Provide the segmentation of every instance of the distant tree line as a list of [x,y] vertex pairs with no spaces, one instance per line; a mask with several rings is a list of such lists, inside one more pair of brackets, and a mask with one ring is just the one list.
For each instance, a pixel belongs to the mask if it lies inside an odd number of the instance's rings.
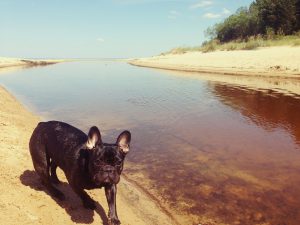
[[222,42],[226,42],[239,39],[247,39],[252,36],[256,36],[261,35],[265,36],[284,35],[289,35],[295,33],[300,30],[300,0],[256,0],[248,7],[239,8],[235,13],[227,18],[223,21],[206,30],[206,34],[212,39],[217,39]]

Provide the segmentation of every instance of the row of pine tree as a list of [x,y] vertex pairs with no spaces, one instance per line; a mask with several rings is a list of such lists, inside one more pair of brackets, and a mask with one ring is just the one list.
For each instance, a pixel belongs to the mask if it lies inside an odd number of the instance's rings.
[[262,35],[266,36],[271,35],[288,35],[296,33],[300,30],[300,0],[256,0],[248,7],[243,7],[237,10],[237,12],[227,18],[222,22],[215,25],[207,30],[206,33],[210,38],[215,39],[215,38],[222,42],[226,42],[239,39],[246,39],[252,36]]

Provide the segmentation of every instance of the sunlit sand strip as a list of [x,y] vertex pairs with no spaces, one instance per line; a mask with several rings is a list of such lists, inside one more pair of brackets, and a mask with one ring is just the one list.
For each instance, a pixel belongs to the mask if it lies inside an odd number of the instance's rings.
[[256,50],[230,51],[218,51],[209,53],[195,52],[189,52],[184,54],[155,56],[153,57],[128,60],[128,63],[137,66],[164,69],[176,71],[182,71],[178,74],[193,74],[189,72],[199,72],[194,74],[194,76],[201,74],[201,77],[208,80],[224,82],[256,88],[263,89],[269,89],[276,90],[280,92],[300,94],[300,47],[284,47],[277,47],[263,48]]
[[0,72],[9,72],[17,70],[28,67],[39,66],[44,66],[58,63],[65,62],[69,61],[70,60],[60,59],[52,59],[42,60],[22,59],[14,58],[0,57]]

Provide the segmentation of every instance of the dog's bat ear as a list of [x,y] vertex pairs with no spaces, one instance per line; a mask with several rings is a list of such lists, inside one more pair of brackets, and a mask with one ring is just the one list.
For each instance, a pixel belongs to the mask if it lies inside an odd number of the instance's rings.
[[117,142],[116,143],[119,147],[123,153],[128,153],[130,149],[131,134],[130,132],[126,130],[121,133],[117,139]]
[[94,126],[90,128],[88,135],[88,139],[86,145],[88,149],[92,149],[96,146],[98,145],[102,145],[102,141],[101,136],[99,129],[95,126]]

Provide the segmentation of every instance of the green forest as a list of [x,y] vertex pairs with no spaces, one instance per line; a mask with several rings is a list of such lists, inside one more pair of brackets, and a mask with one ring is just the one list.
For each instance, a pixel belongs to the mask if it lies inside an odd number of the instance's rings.
[[203,42],[201,46],[189,47],[180,47],[174,48],[167,52],[161,54],[181,54],[187,52],[194,51],[209,52],[219,50],[223,51],[242,50],[253,50],[260,47],[281,46],[300,46],[300,0],[257,0],[252,2],[249,7],[241,7],[233,14],[213,26],[208,28],[205,33],[207,40]]
[[261,35],[270,38],[275,35],[291,35],[296,33],[300,28],[300,0],[256,0],[248,7],[243,7],[237,10],[237,12],[227,18],[222,22],[217,24],[212,27],[207,29],[206,34],[211,40],[216,39],[222,43],[237,40],[246,40],[251,37]]

